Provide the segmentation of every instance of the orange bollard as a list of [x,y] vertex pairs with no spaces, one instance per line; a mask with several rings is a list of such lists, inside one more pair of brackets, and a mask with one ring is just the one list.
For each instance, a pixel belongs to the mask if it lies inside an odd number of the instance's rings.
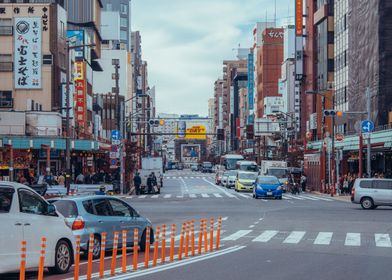
[[175,239],[176,224],[172,224],[171,234],[171,238],[170,253],[170,262],[173,262],[174,258]]
[[183,222],[182,226],[180,239],[180,243],[178,251],[178,259],[181,260],[182,258],[183,251],[184,241],[184,232],[185,226]]
[[127,241],[126,243],[127,237],[127,232],[128,231],[124,230],[122,232],[122,273],[125,273],[126,271],[126,261],[127,255],[126,257],[127,249]]
[[150,239],[151,231],[150,227],[147,227],[146,229],[145,252],[145,257],[144,264],[145,268],[148,268],[149,262],[150,245]]
[[26,258],[26,241],[22,241],[21,244],[21,254],[20,271],[20,275],[19,279],[21,280],[25,280],[25,276]]
[[158,225],[156,228],[156,232],[154,245],[153,262],[153,266],[156,266],[157,264],[158,255],[159,251],[158,252],[159,248],[159,242],[160,228]]
[[118,232],[114,232],[113,249],[112,253],[111,270],[110,275],[113,276],[115,275],[116,263],[117,256],[118,244],[119,238],[119,234]]
[[190,226],[189,222],[186,222],[185,227],[185,251],[184,253],[186,259],[188,257],[189,247],[189,232]]
[[107,233],[103,232],[101,235],[101,247],[100,260],[99,277],[102,278],[104,277],[104,267],[105,259],[106,241]]
[[162,225],[162,237],[161,254],[161,263],[164,264],[166,260],[166,225],[164,225],[166,224]]
[[134,230],[134,243],[133,260],[133,270],[136,271],[137,271],[138,261],[138,230],[136,227]]
[[80,236],[77,236],[75,237],[76,241],[75,255],[74,270],[74,280],[78,280],[79,279],[80,261],[80,245],[81,241],[80,240]]
[[214,233],[214,218],[211,218],[210,221],[210,246],[209,251],[212,252],[213,250]]
[[202,249],[203,233],[204,222],[203,220],[200,220],[199,234],[198,249],[198,253],[200,256]]
[[196,221],[192,220],[191,223],[191,255],[194,256],[195,256],[195,239],[194,226],[194,222]]
[[219,249],[220,241],[221,227],[222,223],[222,219],[220,216],[218,219],[217,231],[216,246],[216,250],[218,250]]
[[42,237],[41,240],[40,261],[39,259],[39,263],[38,278],[38,280],[43,280],[44,266],[45,255],[46,247],[46,237]]
[[88,254],[87,274],[86,276],[87,280],[91,280],[92,276],[92,265],[93,257],[94,239],[94,234],[90,234],[89,237]]
[[208,250],[208,227],[207,220],[205,220],[204,227],[204,252],[207,252]]

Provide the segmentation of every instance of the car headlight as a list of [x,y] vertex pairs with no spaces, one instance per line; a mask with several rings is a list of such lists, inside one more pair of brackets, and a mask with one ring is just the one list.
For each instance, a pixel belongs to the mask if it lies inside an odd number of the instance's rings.
[[288,185],[288,181],[285,181],[285,184]]

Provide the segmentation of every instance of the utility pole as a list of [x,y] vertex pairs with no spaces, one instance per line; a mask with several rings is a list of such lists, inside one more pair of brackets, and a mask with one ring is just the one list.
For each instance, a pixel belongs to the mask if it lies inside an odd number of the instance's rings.
[[[332,186],[331,195],[332,196],[336,193],[335,182],[336,182],[335,179],[334,173],[331,171],[333,170],[335,165],[336,165],[335,154],[335,115],[333,115],[332,118],[332,140],[331,157],[331,162],[332,166],[330,166],[330,179],[332,176],[332,180],[330,181],[330,185],[332,182]],[[335,96],[333,92],[332,99],[332,108],[334,111],[335,107]]]
[[69,66],[70,62],[69,57],[70,45],[69,47],[69,42],[67,39],[66,44],[66,107],[66,142],[66,156],[65,154],[66,162],[66,163],[65,186],[67,191],[67,195],[68,195],[70,190],[71,176],[71,164],[70,143],[70,136],[71,132],[70,121],[70,83],[70,75]]
[[[367,145],[367,172],[369,179],[371,176],[371,133],[370,130],[368,134]],[[366,90],[367,102],[367,120],[370,121],[371,121],[371,94],[370,89],[368,86]]]

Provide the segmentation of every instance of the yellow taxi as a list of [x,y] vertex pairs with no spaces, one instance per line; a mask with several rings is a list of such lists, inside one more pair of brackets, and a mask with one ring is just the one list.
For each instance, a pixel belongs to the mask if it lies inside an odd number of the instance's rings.
[[235,187],[234,188],[236,192],[243,191],[253,191],[254,183],[257,177],[257,173],[244,171],[238,171],[235,183]]

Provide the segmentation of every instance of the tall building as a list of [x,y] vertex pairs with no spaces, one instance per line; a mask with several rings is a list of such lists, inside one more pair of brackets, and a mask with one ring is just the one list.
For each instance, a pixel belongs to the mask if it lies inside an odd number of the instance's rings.
[[[131,50],[131,0],[102,0],[103,11],[108,12],[118,12],[119,16],[119,33],[120,37],[118,41],[125,45],[125,49],[129,51]],[[108,17],[107,20],[111,21],[114,18]],[[102,17],[102,21],[104,24],[104,20]]]
[[264,97],[270,97],[279,96],[278,85],[278,81],[281,75],[281,66],[283,59],[283,46],[284,30],[281,28],[266,28],[263,33],[262,45],[257,50],[256,58],[257,70],[256,82],[257,88],[257,93],[256,98],[257,102],[256,111],[257,118],[262,118],[264,115]]

